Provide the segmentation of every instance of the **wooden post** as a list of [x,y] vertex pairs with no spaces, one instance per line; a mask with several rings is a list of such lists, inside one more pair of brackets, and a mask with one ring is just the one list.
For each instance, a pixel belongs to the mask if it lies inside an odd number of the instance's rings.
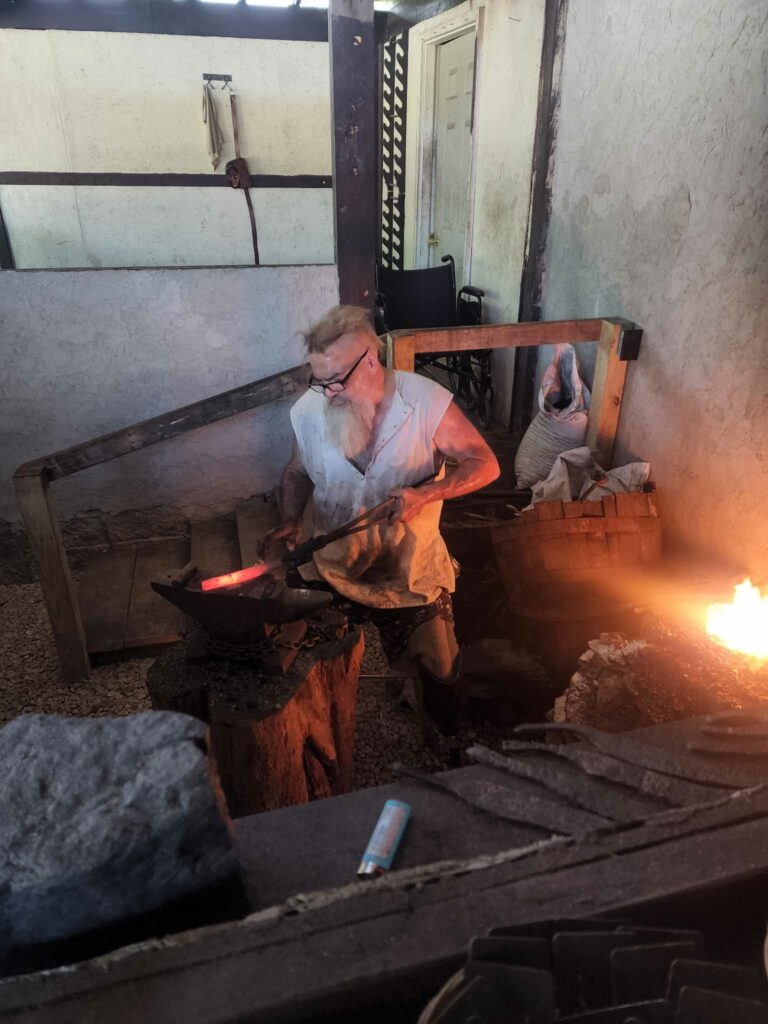
[[605,470],[611,467],[628,363],[619,359],[618,348],[625,322],[604,319],[600,332],[586,439],[586,444],[597,453],[597,461]]
[[373,308],[375,292],[374,262],[376,247],[376,86],[377,64],[375,49],[373,0],[330,0],[328,10],[328,31],[331,68],[331,85],[335,248],[339,280],[339,302]]
[[14,480],[18,504],[36,560],[44,599],[47,607],[59,659],[62,677],[65,683],[89,679],[90,665],[79,608],[59,528],[52,496],[47,478],[41,474],[27,476],[17,475]]
[[302,651],[284,675],[265,675],[246,661],[205,660],[186,661],[187,645],[177,645],[163,653],[147,673],[147,686],[154,709],[178,711],[198,717],[210,725],[212,746],[218,772],[232,818],[348,792],[351,788],[358,678],[364,647],[363,633],[355,627],[345,636]]

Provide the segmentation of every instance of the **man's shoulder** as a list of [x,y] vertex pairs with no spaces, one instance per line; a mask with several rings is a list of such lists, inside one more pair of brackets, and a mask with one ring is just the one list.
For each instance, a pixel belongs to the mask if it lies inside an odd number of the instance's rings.
[[291,421],[295,425],[308,419],[313,419],[320,415],[322,406],[322,396],[312,390],[308,389],[293,405],[290,410]]
[[409,404],[437,402],[445,407],[453,398],[453,394],[436,381],[422,375],[405,371],[395,371],[398,390],[404,400]]

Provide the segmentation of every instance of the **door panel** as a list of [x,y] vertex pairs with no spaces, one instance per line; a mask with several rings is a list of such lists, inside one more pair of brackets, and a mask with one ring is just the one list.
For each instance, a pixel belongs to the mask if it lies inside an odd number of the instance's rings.
[[471,157],[472,107],[474,72],[475,33],[469,32],[439,46],[437,50],[433,160],[433,184],[431,238],[437,242],[429,246],[429,266],[439,265],[442,255],[453,255],[456,265],[457,287],[461,287],[468,212],[468,195]]

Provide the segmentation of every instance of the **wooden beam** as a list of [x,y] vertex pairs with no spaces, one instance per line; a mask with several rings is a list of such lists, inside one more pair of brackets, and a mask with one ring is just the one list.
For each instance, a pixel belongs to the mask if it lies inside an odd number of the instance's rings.
[[[544,21],[536,127],[534,137],[533,172],[529,233],[521,284],[518,319],[522,322],[539,321],[541,317],[541,300],[544,253],[551,213],[551,167],[559,99],[561,56],[564,43],[567,0],[545,0]],[[513,386],[509,428],[519,442],[530,422],[535,408],[535,384],[538,366],[538,352],[530,349],[516,357],[513,375]]]
[[4,270],[15,269],[15,263],[9,236],[7,230],[3,217],[1,208],[0,211],[0,270]]
[[123,0],[119,3],[62,3],[58,0],[26,0],[19,4],[2,4],[0,16],[0,27],[4,28],[135,33],[322,41],[327,40],[327,25],[324,11],[294,6],[281,9],[240,3],[232,5],[203,3],[198,0]]
[[65,682],[83,681],[89,677],[90,667],[82,621],[47,479],[39,476],[19,477],[14,480],[18,504],[37,563],[42,592],[47,608],[59,659],[62,677]]
[[[225,174],[189,173],[176,173],[64,172],[36,171],[0,171],[0,185],[29,186],[99,186],[122,187],[206,187],[227,188],[231,187]],[[250,174],[251,188],[332,188],[332,179],[331,175],[300,175]]]
[[149,1020],[188,1020],[200,1024],[252,1019],[268,1024],[314,1016],[330,1020],[339,1007],[357,1006],[360,1018],[395,986],[431,984],[464,963],[468,941],[495,926],[526,924],[574,915],[574,894],[578,894],[577,914],[588,917],[684,896],[699,897],[716,887],[762,877],[768,863],[768,797],[762,786],[707,806],[670,811],[638,826],[505,851],[491,857],[394,872],[386,880],[300,897],[238,921],[130,947],[70,970],[54,970],[5,979],[0,992],[1,1024],[60,1024],[82,1020],[108,1020],[114,1024],[137,1024]]
[[373,0],[328,0],[328,32],[331,67],[331,93],[336,262],[338,267],[340,302],[373,308],[375,291],[374,264],[376,248],[376,149],[376,85],[377,65],[375,48]]
[[188,431],[273,401],[293,395],[308,379],[308,370],[304,365],[241,386],[226,392],[66,449],[25,463],[16,470],[15,478],[34,477],[43,474],[50,480],[55,480],[154,444]]
[[618,350],[622,332],[627,323],[620,320],[608,319],[603,321],[599,340],[586,439],[586,444],[597,453],[597,461],[605,470],[611,467],[628,363],[619,359]]
[[392,363],[395,369],[412,370],[414,366],[407,363],[418,353],[471,350],[534,346],[564,342],[578,343],[599,340],[603,321],[599,319],[577,320],[440,328],[406,331],[396,331],[392,333]]

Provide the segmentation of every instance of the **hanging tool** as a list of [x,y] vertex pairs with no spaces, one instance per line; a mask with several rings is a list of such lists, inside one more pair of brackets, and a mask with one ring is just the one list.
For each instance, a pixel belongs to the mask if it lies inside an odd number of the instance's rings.
[[235,160],[228,163],[226,167],[226,173],[232,187],[241,188],[245,197],[250,221],[255,265],[260,265],[256,220],[250,193],[251,181],[246,161],[241,157],[237,113],[237,96],[231,91],[230,96],[230,107],[233,129],[233,136],[235,152]]

